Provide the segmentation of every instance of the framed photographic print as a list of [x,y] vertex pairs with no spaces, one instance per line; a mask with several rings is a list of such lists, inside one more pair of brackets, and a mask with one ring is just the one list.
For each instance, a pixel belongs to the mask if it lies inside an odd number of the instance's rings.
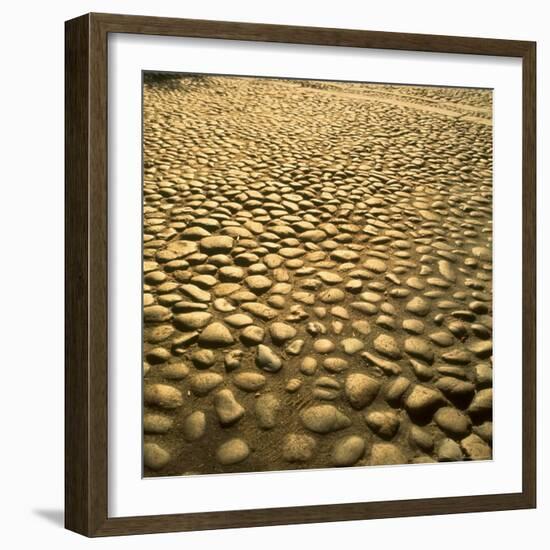
[[530,508],[536,506],[535,381],[535,46],[533,42],[101,14],[89,14],[66,22],[66,528],[88,536],[99,536]]

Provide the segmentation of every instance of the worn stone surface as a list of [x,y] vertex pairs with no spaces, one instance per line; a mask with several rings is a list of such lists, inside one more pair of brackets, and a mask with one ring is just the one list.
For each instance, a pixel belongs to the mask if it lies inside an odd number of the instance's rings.
[[166,384],[153,384],[144,386],[144,401],[147,405],[167,409],[174,409],[180,407],[183,403],[183,397],[181,393],[178,389]]
[[352,407],[357,410],[361,410],[374,401],[378,394],[381,387],[381,382],[377,379],[365,374],[359,373],[353,373],[346,377],[345,382],[345,394]]
[[216,460],[222,465],[231,465],[242,462],[247,459],[250,453],[250,449],[246,442],[239,438],[234,438],[220,445],[216,453]]
[[394,444],[388,443],[375,443],[372,447],[370,458],[370,465],[391,465],[407,463],[407,459],[405,454],[399,447]]
[[364,438],[354,435],[346,436],[338,440],[333,447],[331,455],[332,463],[336,466],[352,466],[363,456],[366,447]]
[[304,410],[300,415],[303,425],[308,429],[314,432],[323,434],[343,429],[351,425],[350,419],[333,405],[316,405]]
[[302,434],[288,434],[283,441],[282,454],[285,461],[292,463],[300,462],[307,463],[311,458],[315,450],[316,442],[314,438],[308,435]]
[[205,328],[201,333],[198,340],[199,344],[205,347],[211,347],[216,348],[229,346],[234,343],[234,339],[229,329],[222,323],[217,322],[206,326]]
[[460,441],[461,447],[468,458],[472,460],[489,460],[492,456],[491,449],[487,443],[476,434],[471,434]]
[[396,434],[400,425],[400,420],[399,416],[396,412],[389,410],[385,411],[373,411],[366,414],[365,418],[367,424],[372,431],[382,439],[392,439]]
[[219,420],[222,425],[225,426],[231,425],[239,421],[245,413],[244,407],[237,401],[232,391],[227,389],[223,389],[216,393],[214,400],[214,406]]
[[183,422],[182,430],[184,437],[187,441],[195,441],[203,437],[205,433],[206,429],[206,414],[202,411],[195,411],[186,417]]
[[143,427],[145,433],[154,434],[161,434],[166,433],[173,427],[173,422],[171,418],[162,414],[146,413],[143,419]]
[[277,416],[281,403],[278,397],[272,393],[266,393],[259,397],[256,402],[255,410],[258,426],[262,429],[270,429],[276,426],[277,420]]
[[453,407],[441,407],[434,415],[434,421],[443,431],[451,437],[459,438],[466,436],[469,432],[471,426],[471,422],[468,416]]
[[169,452],[156,443],[145,443],[143,447],[143,455],[144,465],[151,470],[159,470],[165,467],[169,463],[171,456]]
[[436,389],[423,385],[416,385],[408,395],[405,400],[405,409],[412,415],[418,417],[422,417],[426,419],[432,415],[437,409],[445,404],[444,396]]

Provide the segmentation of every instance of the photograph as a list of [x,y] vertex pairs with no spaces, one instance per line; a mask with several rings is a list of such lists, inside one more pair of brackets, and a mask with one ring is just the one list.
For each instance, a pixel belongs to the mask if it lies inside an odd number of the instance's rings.
[[142,365],[135,365],[136,377],[142,377],[143,474],[145,478],[292,470],[432,464],[492,460],[493,362],[493,89],[404,84],[142,71],[142,313]]

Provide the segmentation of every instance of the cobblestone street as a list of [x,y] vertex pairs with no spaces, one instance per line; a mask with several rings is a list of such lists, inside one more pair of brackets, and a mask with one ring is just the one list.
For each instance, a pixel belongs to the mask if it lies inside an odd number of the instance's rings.
[[485,90],[232,77],[145,74],[143,103],[144,203],[144,474],[158,476],[490,459],[492,455],[492,93]]

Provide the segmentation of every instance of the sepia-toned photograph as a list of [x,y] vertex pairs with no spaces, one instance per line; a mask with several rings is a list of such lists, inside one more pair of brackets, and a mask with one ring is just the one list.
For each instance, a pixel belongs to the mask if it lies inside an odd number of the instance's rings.
[[142,93],[143,175],[143,476],[149,477],[437,463],[492,459],[492,317],[493,93],[488,89],[156,72],[144,72]]

